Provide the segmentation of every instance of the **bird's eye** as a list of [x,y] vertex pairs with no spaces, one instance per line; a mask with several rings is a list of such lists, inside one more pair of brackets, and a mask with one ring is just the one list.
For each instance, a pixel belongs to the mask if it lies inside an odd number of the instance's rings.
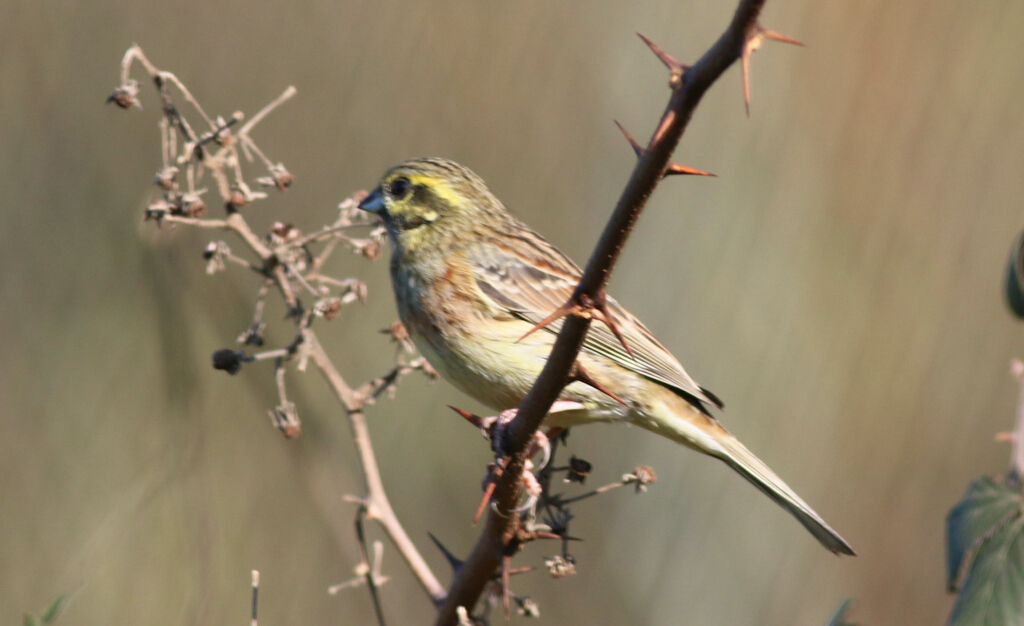
[[400,177],[390,183],[390,195],[395,199],[402,199],[406,197],[411,189],[411,184],[408,178]]

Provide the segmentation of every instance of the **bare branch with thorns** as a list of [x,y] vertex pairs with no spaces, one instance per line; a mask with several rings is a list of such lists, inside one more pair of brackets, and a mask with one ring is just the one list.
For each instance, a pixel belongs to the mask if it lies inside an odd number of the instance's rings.
[[542,372],[506,427],[501,452],[506,459],[494,486],[492,511],[474,549],[458,572],[436,624],[448,626],[460,623],[459,609],[463,608],[471,614],[496,569],[507,567],[507,557],[517,549],[522,520],[518,511],[524,488],[523,477],[538,428],[565,386],[571,381],[578,354],[592,319],[602,321],[622,340],[606,307],[605,287],[622,249],[650,195],[661,180],[668,174],[707,174],[703,171],[673,164],[670,160],[693,113],[707,89],[736,61],[742,61],[745,101],[749,107],[749,62],[751,54],[766,39],[789,40],[760,26],[758,18],[765,0],[741,0],[731,24],[714,45],[692,66],[683,65],[644,37],[646,43],[670,71],[669,85],[672,91],[667,107],[646,148],[642,148],[625,132],[638,157],[638,161],[569,301],[537,326],[549,324],[562,316],[566,318]]
[[[254,233],[241,210],[268,193],[252,189],[243,174],[243,163],[259,162],[266,171],[254,184],[283,193],[295,181],[284,165],[268,158],[250,135],[259,122],[296,93],[292,86],[234,132],[244,115],[211,118],[177,77],[152,65],[137,45],[128,50],[121,64],[121,83],[108,100],[123,108],[141,107],[139,83],[131,78],[132,67],[138,62],[156,87],[162,107],[161,134],[162,166],[155,179],[163,194],[147,207],[145,218],[163,224],[233,232],[255,258],[236,255],[224,241],[212,241],[203,254],[210,274],[238,265],[258,275],[260,281],[251,324],[237,339],[245,346],[263,346],[265,300],[274,289],[286,304],[296,335],[289,345],[251,354],[243,350],[223,349],[213,354],[214,367],[235,374],[245,363],[272,360],[280,404],[270,412],[274,424],[289,438],[302,433],[297,409],[287,398],[286,371],[290,364],[303,373],[312,360],[346,413],[356,447],[365,495],[345,498],[358,504],[356,527],[361,553],[356,578],[332,590],[367,584],[380,622],[384,621],[377,587],[388,579],[379,572],[381,548],[374,544],[372,561],[364,532],[364,520],[378,520],[439,611],[437,624],[479,624],[488,609],[476,611],[482,594],[491,608],[500,600],[508,617],[513,599],[520,614],[537,615],[537,607],[529,598],[513,596],[509,589],[509,576],[532,568],[511,568],[512,557],[528,542],[551,538],[562,542],[562,552],[544,561],[553,578],[574,574],[576,562],[568,552],[570,504],[629,484],[642,492],[655,478],[654,471],[643,465],[606,486],[569,498],[551,492],[553,475],[565,471],[566,482],[584,482],[592,467],[574,456],[564,468],[549,463],[566,434],[554,430],[545,435],[537,431],[564,387],[574,381],[597,385],[576,360],[592,319],[605,323],[632,355],[607,309],[605,287],[622,249],[651,193],[666,175],[714,175],[669,161],[692,115],[707,89],[736,61],[741,61],[744,98],[749,115],[749,60],[765,39],[799,43],[760,26],[758,17],[765,0],[741,0],[731,24],[715,44],[692,66],[684,65],[646,38],[641,37],[670,71],[671,98],[646,148],[619,126],[639,159],[571,298],[533,330],[566,318],[542,373],[518,409],[488,419],[455,409],[491,437],[497,459],[489,468],[480,512],[491,510],[475,548],[464,562],[438,544],[455,570],[452,585],[446,593],[399,523],[384,490],[363,411],[385,393],[393,395],[401,377],[418,370],[432,378],[437,374],[414,349],[404,328],[398,323],[385,330],[397,345],[395,365],[384,375],[355,387],[346,382],[325,351],[311,326],[334,319],[345,304],[366,299],[366,286],[354,278],[339,279],[322,273],[326,260],[340,246],[371,260],[380,257],[384,232],[376,218],[357,210],[362,192],[341,203],[337,220],[306,235],[290,224],[276,223],[263,237]],[[208,173],[227,212],[223,219],[206,218],[203,181]],[[172,86],[202,119],[203,131],[197,131],[174,102]],[[535,477],[529,457],[542,448],[546,456]]]

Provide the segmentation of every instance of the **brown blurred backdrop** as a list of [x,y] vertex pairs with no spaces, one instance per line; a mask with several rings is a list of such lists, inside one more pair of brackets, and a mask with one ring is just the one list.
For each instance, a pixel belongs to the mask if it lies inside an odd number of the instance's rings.
[[[231,344],[247,322],[256,284],[240,270],[207,278],[200,253],[209,236],[140,222],[159,160],[156,99],[144,89],[142,113],[104,107],[124,51],[137,41],[157,65],[178,74],[212,113],[254,112],[292,83],[300,93],[254,133],[262,148],[297,175],[294,189],[251,207],[256,226],[280,219],[309,230],[333,219],[336,204],[400,159],[428,154],[453,158],[477,170],[506,203],[577,260],[584,260],[634,161],[611,119],[646,138],[667,98],[666,73],[633,33],[640,30],[683,60],[693,60],[724,30],[735,2],[657,0],[649,2],[185,2],[173,4],[7,0],[0,7],[0,623],[13,624],[63,591],[79,588],[63,624],[241,624],[247,620],[249,569],[262,570],[261,624],[363,624],[373,619],[365,589],[328,597],[326,587],[351,577],[357,558],[346,494],[359,489],[346,424],[317,375],[289,377],[306,426],[299,441],[284,441],[264,413],[275,401],[268,367],[248,367],[234,379],[208,367],[211,351]],[[974,476],[1004,470],[1010,451],[992,437],[1011,426],[1017,391],[1007,372],[1011,357],[1024,355],[1024,328],[1005,311],[999,288],[1006,252],[1023,223],[1024,3],[772,0],[763,23],[806,42],[805,50],[771,43],[754,57],[752,115],[744,117],[738,68],[708,94],[683,141],[677,160],[718,173],[719,179],[671,179],[657,191],[616,273],[612,292],[648,324],[701,382],[727,401],[724,421],[853,544],[861,556],[840,560],[823,551],[794,521],[724,466],[633,428],[597,426],[575,430],[570,449],[595,463],[594,483],[611,480],[640,462],[656,467],[660,481],[643,497],[623,491],[575,507],[579,576],[557,582],[538,572],[517,578],[515,590],[533,596],[550,624],[821,624],[843,597],[857,599],[856,620],[866,624],[942,623],[952,601],[944,591],[944,516]],[[486,444],[444,405],[481,408],[446,385],[412,378],[368,415],[387,486],[398,513],[442,580],[449,576],[426,531],[463,554],[477,537],[469,525],[488,453]],[[334,272],[368,281],[370,302],[348,308],[321,335],[352,381],[380,374],[392,353],[377,331],[395,318],[385,264],[340,254]],[[427,623],[433,611],[389,545],[383,599],[392,623]],[[548,547],[532,547],[518,563],[539,565]],[[274,341],[290,338],[279,324]]]

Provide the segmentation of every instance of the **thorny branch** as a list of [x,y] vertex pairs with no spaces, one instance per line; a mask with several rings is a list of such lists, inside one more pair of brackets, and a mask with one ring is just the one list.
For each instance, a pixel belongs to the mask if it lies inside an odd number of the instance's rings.
[[557,313],[567,317],[543,370],[507,428],[503,452],[509,457],[495,488],[493,509],[473,550],[454,579],[436,623],[443,626],[459,623],[459,608],[471,612],[496,569],[501,566],[520,527],[520,517],[515,513],[523,491],[522,478],[533,439],[542,421],[567,383],[591,321],[595,317],[615,331],[615,324],[605,305],[605,287],[621,251],[648,198],[662,178],[673,171],[670,159],[696,107],[707,90],[734,62],[741,59],[744,81],[746,85],[750,56],[765,38],[776,39],[781,37],[759,26],[758,18],[765,0],[741,0],[728,29],[694,66],[686,67],[653,45],[652,49],[669,68],[672,93],[666,109],[646,148],[638,156],[638,162],[594,250],[572,297]]
[[[592,318],[606,324],[619,337],[615,321],[606,307],[604,288],[622,248],[650,194],[663,177],[677,174],[710,175],[703,171],[668,161],[704,92],[735,60],[742,60],[744,95],[749,110],[749,58],[765,39],[798,43],[760,26],[756,20],[765,0],[741,0],[730,27],[694,67],[684,66],[645,38],[646,42],[669,69],[672,97],[646,149],[642,147],[623,129],[639,160],[570,300],[538,327],[568,316],[543,371],[495,447],[504,460],[492,469],[493,508],[476,547],[465,562],[450,559],[457,572],[447,595],[400,525],[385,494],[362,409],[386,391],[392,394],[400,378],[417,369],[433,377],[437,375],[421,357],[407,362],[405,355],[413,352],[399,323],[387,330],[399,345],[396,365],[384,375],[354,389],[346,382],[327,355],[310,326],[316,318],[333,319],[344,304],[365,298],[365,286],[353,279],[339,280],[321,273],[324,263],[340,244],[370,259],[379,257],[383,230],[355,209],[360,193],[342,204],[337,221],[305,236],[292,226],[278,223],[262,238],[253,232],[239,210],[267,193],[250,189],[242,174],[242,155],[251,163],[256,156],[270,175],[256,179],[260,185],[285,191],[294,180],[283,164],[270,161],[249,134],[265,116],[296,93],[291,86],[232,135],[232,130],[243,118],[241,113],[213,120],[176,76],[153,67],[137,45],[130,48],[122,62],[121,84],[108,99],[124,108],[140,107],[138,83],[129,76],[134,61],[140,63],[156,86],[162,104],[161,136],[163,167],[155,179],[165,194],[146,209],[147,220],[233,232],[257,258],[256,262],[234,255],[224,241],[212,242],[204,254],[211,274],[226,268],[228,262],[248,268],[262,277],[251,326],[239,337],[240,344],[262,346],[263,308],[271,287],[280,293],[296,326],[295,340],[286,347],[249,355],[240,350],[221,350],[214,354],[214,366],[234,373],[246,362],[273,359],[280,404],[270,415],[287,437],[300,434],[296,407],[286,399],[285,366],[294,361],[302,372],[311,358],[345,410],[356,446],[366,496],[345,498],[359,504],[357,526],[362,556],[357,579],[332,588],[332,592],[363,582],[371,589],[379,622],[383,621],[376,587],[387,579],[379,573],[380,543],[374,545],[374,565],[370,567],[362,521],[377,519],[439,609],[438,624],[477,623],[472,611],[483,590],[490,587],[492,601],[500,595],[509,614],[508,576],[531,568],[511,569],[511,558],[525,542],[543,538],[562,539],[563,553],[546,561],[553,578],[574,573],[574,563],[567,551],[569,504],[631,483],[640,491],[655,478],[652,470],[642,466],[616,482],[569,499],[550,493],[552,474],[566,470],[568,480],[582,481],[590,465],[574,458],[566,468],[542,467],[539,480],[527,472],[537,428],[565,385],[584,376],[575,360]],[[224,219],[205,219],[204,189],[196,186],[209,171],[227,210]],[[174,86],[210,129],[198,134],[175,105],[168,86]],[[527,598],[514,597],[520,614],[537,615],[536,606]],[[518,515],[524,482],[531,496],[529,516]],[[373,229],[367,237],[352,237],[346,233],[366,226]],[[298,294],[314,296],[314,305],[306,310]],[[538,507],[547,513],[546,523],[538,523],[534,514]],[[316,255],[309,247],[323,245]]]
[[[261,277],[252,324],[238,339],[241,344],[259,346],[263,345],[263,306],[271,288],[278,290],[295,325],[295,339],[287,346],[250,355],[241,350],[222,349],[214,354],[214,366],[234,374],[244,363],[272,359],[280,405],[270,412],[273,422],[289,438],[302,432],[296,408],[286,397],[285,368],[292,363],[303,372],[311,359],[344,409],[355,441],[365,496],[350,499],[359,503],[357,527],[365,565],[364,520],[377,520],[434,603],[442,602],[446,593],[404,530],[388,502],[362,410],[385,391],[392,391],[402,376],[416,370],[435,375],[422,358],[407,363],[401,351],[395,367],[383,376],[353,390],[326,354],[311,326],[316,319],[333,320],[345,304],[366,298],[365,285],[354,279],[339,280],[321,273],[326,260],[340,245],[371,260],[380,256],[383,228],[358,208],[359,194],[342,203],[336,221],[307,236],[291,225],[276,223],[263,238],[254,233],[240,210],[254,200],[266,197],[265,192],[253,191],[243,177],[242,162],[257,157],[269,174],[256,180],[261,186],[285,191],[294,180],[283,164],[270,161],[249,134],[265,116],[296,94],[291,86],[232,135],[232,128],[244,118],[239,112],[227,119],[210,117],[176,75],[154,67],[138,46],[131,47],[122,59],[120,84],[108,100],[123,108],[140,107],[138,82],[131,78],[131,69],[136,62],[143,67],[159,93],[163,117],[160,124],[163,165],[155,180],[164,193],[146,209],[146,218],[154,222],[233,232],[256,258],[254,262],[235,255],[224,241],[212,242],[204,253],[209,274],[226,269],[228,262],[246,267]],[[197,186],[209,172],[223,201],[227,216],[221,219],[203,218],[207,208],[201,197],[207,190]],[[197,132],[176,105],[169,88],[173,85],[201,118],[209,130]],[[381,621],[377,586],[387,579],[379,574],[380,550],[375,544],[375,563],[367,579]],[[312,296],[314,304],[305,309],[299,294]],[[348,234],[359,229],[370,231],[361,238]],[[315,255],[309,247],[314,244],[323,246]],[[399,340],[397,327],[391,333]]]

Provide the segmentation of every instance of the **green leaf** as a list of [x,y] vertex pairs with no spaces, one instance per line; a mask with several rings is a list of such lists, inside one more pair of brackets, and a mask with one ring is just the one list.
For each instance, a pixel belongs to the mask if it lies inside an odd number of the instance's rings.
[[64,608],[68,599],[67,594],[61,594],[46,608],[41,617],[42,623],[45,624],[52,624],[56,619]]
[[25,613],[23,623],[24,626],[41,626],[41,622],[37,616]]
[[950,591],[958,591],[984,542],[1015,517],[1020,515],[1022,504],[1020,492],[985,475],[971,484],[962,500],[953,507],[947,518],[947,585]]
[[951,586],[959,586],[961,590],[950,617],[949,626],[1002,626],[1010,624],[1024,624],[1024,520],[1021,496],[1017,490],[988,478],[980,478],[973,483],[962,501],[955,506],[948,517],[949,551],[949,566]]

